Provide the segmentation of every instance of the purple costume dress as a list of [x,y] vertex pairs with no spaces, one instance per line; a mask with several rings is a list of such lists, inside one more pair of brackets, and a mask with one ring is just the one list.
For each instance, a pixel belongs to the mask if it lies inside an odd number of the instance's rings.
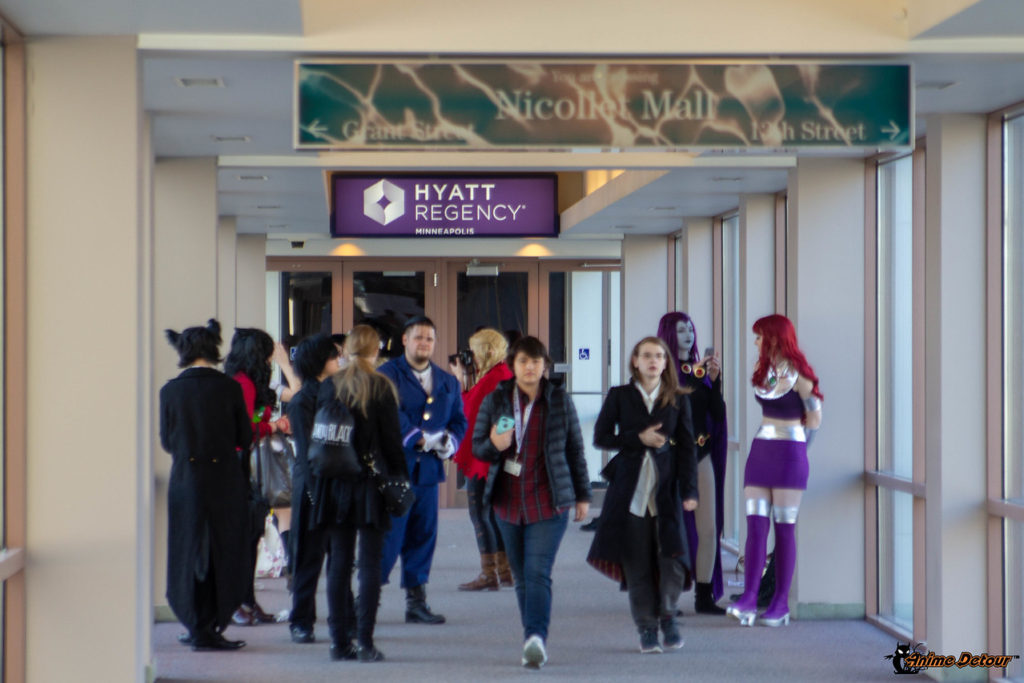
[[[801,425],[787,427],[765,424],[759,430],[753,439],[744,474],[744,486],[806,490],[808,475],[808,465],[805,432]],[[755,398],[762,407],[763,417],[784,420],[800,420],[804,414],[803,402],[795,388],[795,373],[792,377],[792,386],[786,391],[755,389]],[[790,384],[790,377],[785,377],[778,385]]]

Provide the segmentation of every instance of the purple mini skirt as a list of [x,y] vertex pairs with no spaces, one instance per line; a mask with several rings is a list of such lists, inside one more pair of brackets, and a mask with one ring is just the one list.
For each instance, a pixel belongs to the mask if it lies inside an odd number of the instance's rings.
[[772,440],[755,438],[752,442],[744,473],[744,486],[806,490],[809,468],[805,442],[785,440]]

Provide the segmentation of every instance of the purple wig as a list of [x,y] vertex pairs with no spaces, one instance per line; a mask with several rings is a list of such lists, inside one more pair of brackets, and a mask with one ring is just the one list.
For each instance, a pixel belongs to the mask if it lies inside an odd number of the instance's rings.
[[687,362],[695,363],[699,360],[696,328],[692,320],[685,312],[669,312],[662,316],[658,324],[657,336],[665,342],[677,364],[677,370],[681,362],[679,356],[678,339],[676,330],[678,322],[688,322],[693,325],[694,333],[694,341],[688,355]]

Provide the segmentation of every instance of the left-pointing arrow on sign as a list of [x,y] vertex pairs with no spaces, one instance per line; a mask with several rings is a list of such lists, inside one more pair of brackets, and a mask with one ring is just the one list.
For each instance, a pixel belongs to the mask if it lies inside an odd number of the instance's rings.
[[305,126],[305,130],[310,134],[319,137],[326,137],[327,127],[319,122],[319,119],[315,119],[307,126]]

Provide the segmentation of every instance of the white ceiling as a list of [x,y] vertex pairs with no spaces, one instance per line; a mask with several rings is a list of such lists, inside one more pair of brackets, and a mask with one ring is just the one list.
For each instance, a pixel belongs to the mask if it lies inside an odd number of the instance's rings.
[[[237,217],[238,231],[299,239],[328,237],[328,221],[322,164],[315,153],[292,150],[293,60],[297,57],[323,56],[268,49],[239,51],[210,47],[209,34],[234,34],[256,44],[259,36],[274,37],[303,36],[301,0],[0,0],[0,11],[28,35],[65,34],[167,34],[207,34],[203,50],[141,48],[142,102],[152,121],[153,147],[158,157],[216,156],[221,159],[218,190],[220,214]],[[916,84],[917,134],[922,133],[928,115],[943,113],[983,113],[1024,100],[1024,48],[1011,53],[988,48],[989,54],[939,52],[931,55],[931,40],[963,37],[1024,36],[1024,0],[981,0],[926,32],[922,40],[908,43],[916,54],[870,55],[861,58],[912,62]],[[715,168],[702,168],[698,158],[693,168],[678,168],[572,226],[571,234],[666,233],[678,229],[686,217],[717,214],[735,207],[741,194],[783,190],[787,176],[784,168],[758,168],[757,154],[740,154],[726,160],[714,159]],[[222,78],[223,87],[182,88],[176,78]],[[549,156],[536,155],[537,167],[553,169]],[[604,155],[598,165],[614,167],[618,159]],[[372,155],[350,157],[373,166]],[[240,175],[265,176],[266,180],[239,180]],[[244,141],[217,141],[215,137],[243,137]],[[423,156],[411,154],[408,159],[415,166]]]

